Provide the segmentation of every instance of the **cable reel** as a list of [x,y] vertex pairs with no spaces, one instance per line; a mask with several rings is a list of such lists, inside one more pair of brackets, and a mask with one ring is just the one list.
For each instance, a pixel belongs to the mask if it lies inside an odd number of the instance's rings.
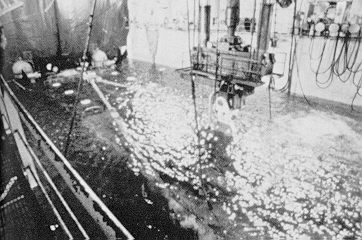
[[320,22],[316,24],[315,27],[315,35],[317,36],[321,36],[322,32],[325,31],[326,27],[324,23],[322,22]]
[[329,36],[332,37],[337,37],[339,34],[340,26],[337,24],[336,23],[332,23],[328,28],[329,32]]
[[356,24],[353,24],[349,26],[349,33],[352,34],[350,35],[354,37],[358,36],[359,33],[361,29],[360,25]]

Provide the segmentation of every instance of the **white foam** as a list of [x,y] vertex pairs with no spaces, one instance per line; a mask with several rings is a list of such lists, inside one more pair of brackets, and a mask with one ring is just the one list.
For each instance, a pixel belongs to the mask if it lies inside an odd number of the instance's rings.
[[136,79],[137,78],[133,76],[129,76],[128,78],[127,76],[127,81],[135,81]]
[[65,96],[66,95],[70,95],[74,94],[74,90],[71,89],[69,90],[64,91]]
[[79,102],[83,105],[87,105],[91,103],[91,100],[89,99],[84,99]]
[[56,82],[52,84],[52,87],[57,88],[61,86],[61,83],[57,82]]

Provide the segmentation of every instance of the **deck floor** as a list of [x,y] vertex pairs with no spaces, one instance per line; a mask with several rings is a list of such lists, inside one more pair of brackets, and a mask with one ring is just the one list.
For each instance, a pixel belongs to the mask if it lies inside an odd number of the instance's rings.
[[26,180],[21,168],[21,160],[12,134],[7,135],[4,129],[3,123],[1,121],[1,195],[1,203],[0,212],[1,216],[0,221],[0,238],[5,240],[44,239],[55,239],[46,220],[43,210],[38,203],[34,193],[31,189],[27,180]]

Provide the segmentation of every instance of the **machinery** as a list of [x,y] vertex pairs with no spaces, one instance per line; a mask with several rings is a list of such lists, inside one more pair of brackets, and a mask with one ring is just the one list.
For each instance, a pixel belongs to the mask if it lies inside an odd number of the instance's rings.
[[215,81],[215,91],[210,96],[210,117],[220,122],[226,122],[225,116],[229,116],[231,111],[239,109],[245,102],[245,97],[253,93],[255,88],[263,84],[261,77],[272,73],[274,61],[274,55],[265,53],[269,45],[270,33],[270,20],[272,12],[272,4],[269,4],[264,1],[260,14],[260,21],[257,39],[257,48],[252,50],[252,43],[248,44],[244,44],[241,38],[234,34],[239,23],[239,10],[240,4],[239,0],[228,0],[227,3],[225,22],[227,27],[227,35],[222,37],[214,43],[209,42],[210,36],[210,17],[211,5],[200,6],[200,18],[202,22],[199,34],[203,36],[202,43],[192,49],[191,58],[191,65],[190,74],[194,80],[197,76],[205,77]]

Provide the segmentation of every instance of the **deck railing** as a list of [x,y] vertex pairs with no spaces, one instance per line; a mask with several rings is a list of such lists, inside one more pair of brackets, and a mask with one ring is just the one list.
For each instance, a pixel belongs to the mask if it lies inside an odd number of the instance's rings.
[[[38,145],[36,150],[40,150],[52,164],[63,179],[67,186],[89,214],[103,231],[104,235],[109,239],[134,239],[127,229],[121,223],[73,167],[54,144],[34,119],[17,98],[2,75],[0,75],[0,84],[4,105],[2,108],[10,104],[12,109],[16,109],[17,116],[13,117],[8,115],[14,114],[14,110],[10,113],[6,112],[3,116],[8,118],[9,124],[12,131],[19,138],[23,145],[29,152],[31,160],[29,164],[31,171],[40,171],[55,192],[56,186],[51,181],[49,175],[27,142],[22,126],[25,126]],[[77,224],[85,239],[88,238],[87,234],[74,216],[70,213],[73,219]],[[58,191],[57,195],[61,201],[67,205],[64,199]],[[15,119],[20,119],[21,124],[10,124]],[[69,207],[65,207],[67,211],[73,212]],[[34,168],[36,164],[38,167]]]

